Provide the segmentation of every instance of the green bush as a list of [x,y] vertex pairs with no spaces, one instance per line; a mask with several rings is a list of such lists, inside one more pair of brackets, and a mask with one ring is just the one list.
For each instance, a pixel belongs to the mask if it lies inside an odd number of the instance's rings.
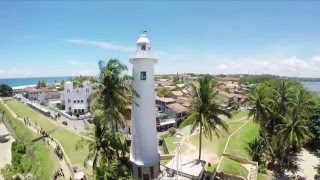
[[174,127],[170,127],[172,128],[169,128],[169,132],[172,137],[176,132],[176,129]]

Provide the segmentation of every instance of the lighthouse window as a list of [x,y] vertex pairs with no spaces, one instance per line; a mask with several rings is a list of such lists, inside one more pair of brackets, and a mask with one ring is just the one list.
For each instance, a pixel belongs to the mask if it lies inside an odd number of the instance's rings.
[[141,45],[141,50],[146,50],[146,45],[144,44]]
[[146,72],[144,71],[142,71],[140,75],[140,79],[142,80],[146,80]]

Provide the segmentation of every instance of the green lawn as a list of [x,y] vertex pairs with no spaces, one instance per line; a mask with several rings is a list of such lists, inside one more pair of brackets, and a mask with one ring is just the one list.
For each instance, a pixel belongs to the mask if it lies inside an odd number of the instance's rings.
[[6,104],[17,114],[21,117],[27,117],[33,122],[37,124],[43,128],[44,130],[49,131],[57,127],[58,127],[57,130],[50,134],[57,140],[58,140],[63,147],[72,164],[82,164],[87,154],[88,150],[86,149],[76,151],[75,146],[76,142],[80,140],[81,138],[79,135],[71,131],[61,127],[57,126],[57,124],[47,117],[27,106],[16,100],[9,100],[11,101],[6,101]]
[[240,164],[234,161],[229,159],[229,158],[224,157],[220,165],[219,171],[222,172],[229,174],[235,175],[239,175],[245,177],[243,178],[247,178],[248,174],[248,172],[245,167],[244,167]]
[[248,142],[252,141],[254,139],[259,136],[259,126],[258,124],[253,122],[254,121],[249,121],[246,125],[235,134],[231,137],[227,148],[226,151],[226,153],[233,155],[241,156],[247,158],[247,159],[251,159],[251,158],[247,152],[246,149]]
[[170,154],[173,154],[175,149],[175,142],[180,142],[181,138],[182,137],[177,137],[174,135],[175,136],[170,136],[165,138],[164,140],[167,146],[168,150]]
[[[41,140],[27,145],[28,148],[33,149],[34,156],[31,156],[34,158],[31,170],[32,174],[34,175],[36,179],[42,179],[40,178],[50,179],[56,170],[58,169],[59,165],[57,157],[54,154],[53,149],[48,146],[49,145],[44,145],[43,141]],[[22,122],[14,118],[10,112],[3,106],[5,105],[0,104],[0,110],[3,109],[5,110],[5,116],[6,118],[9,122],[16,133],[16,134],[23,142],[28,143],[33,139],[34,139],[40,136],[38,135],[27,128],[25,126]],[[23,158],[21,163],[24,163]]]
[[268,176],[264,174],[258,173],[257,180],[265,180],[269,177]]
[[[246,111],[242,111],[235,115],[229,120],[228,119],[227,124],[229,129],[229,133],[227,134],[221,134],[218,138],[215,134],[212,138],[212,140],[203,136],[202,142],[203,146],[203,150],[213,151],[219,156],[223,155],[222,154],[228,138],[229,134],[231,134],[234,132],[246,122],[246,118],[248,114],[248,112]],[[199,136],[198,134],[194,136],[193,136],[190,138],[191,142],[199,148]]]

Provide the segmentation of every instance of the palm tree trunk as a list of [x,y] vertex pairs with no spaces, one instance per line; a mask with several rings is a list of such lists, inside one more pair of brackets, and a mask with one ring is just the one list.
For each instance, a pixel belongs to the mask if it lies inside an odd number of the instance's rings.
[[199,142],[199,158],[197,159],[201,160],[201,156],[202,142],[202,124],[200,121],[200,129]]
[[[115,128],[117,134],[118,132],[118,123],[119,122],[115,121]],[[120,156],[119,153],[118,149],[116,149],[116,154],[118,160]],[[119,140],[117,136],[116,139],[117,140]]]

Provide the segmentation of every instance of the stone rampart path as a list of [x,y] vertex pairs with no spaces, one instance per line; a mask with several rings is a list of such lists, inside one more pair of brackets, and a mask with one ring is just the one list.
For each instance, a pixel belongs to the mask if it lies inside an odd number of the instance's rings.
[[[60,166],[64,174],[64,178],[66,179],[70,179],[71,177],[71,173],[70,166],[65,159],[64,157],[62,160],[59,160],[59,168]],[[0,99],[0,103],[3,103],[4,105],[10,112],[14,117],[17,117],[16,113],[2,101]],[[37,129],[33,126],[27,126],[29,129],[38,134],[41,136],[41,134],[39,134],[39,129]],[[52,148],[55,149],[55,148],[57,145],[58,144],[54,141],[49,140],[49,143]],[[17,119],[24,123],[24,120],[21,118],[15,118]],[[64,148],[62,147],[60,146],[60,148]],[[64,155],[65,156],[66,156],[65,152]]]

